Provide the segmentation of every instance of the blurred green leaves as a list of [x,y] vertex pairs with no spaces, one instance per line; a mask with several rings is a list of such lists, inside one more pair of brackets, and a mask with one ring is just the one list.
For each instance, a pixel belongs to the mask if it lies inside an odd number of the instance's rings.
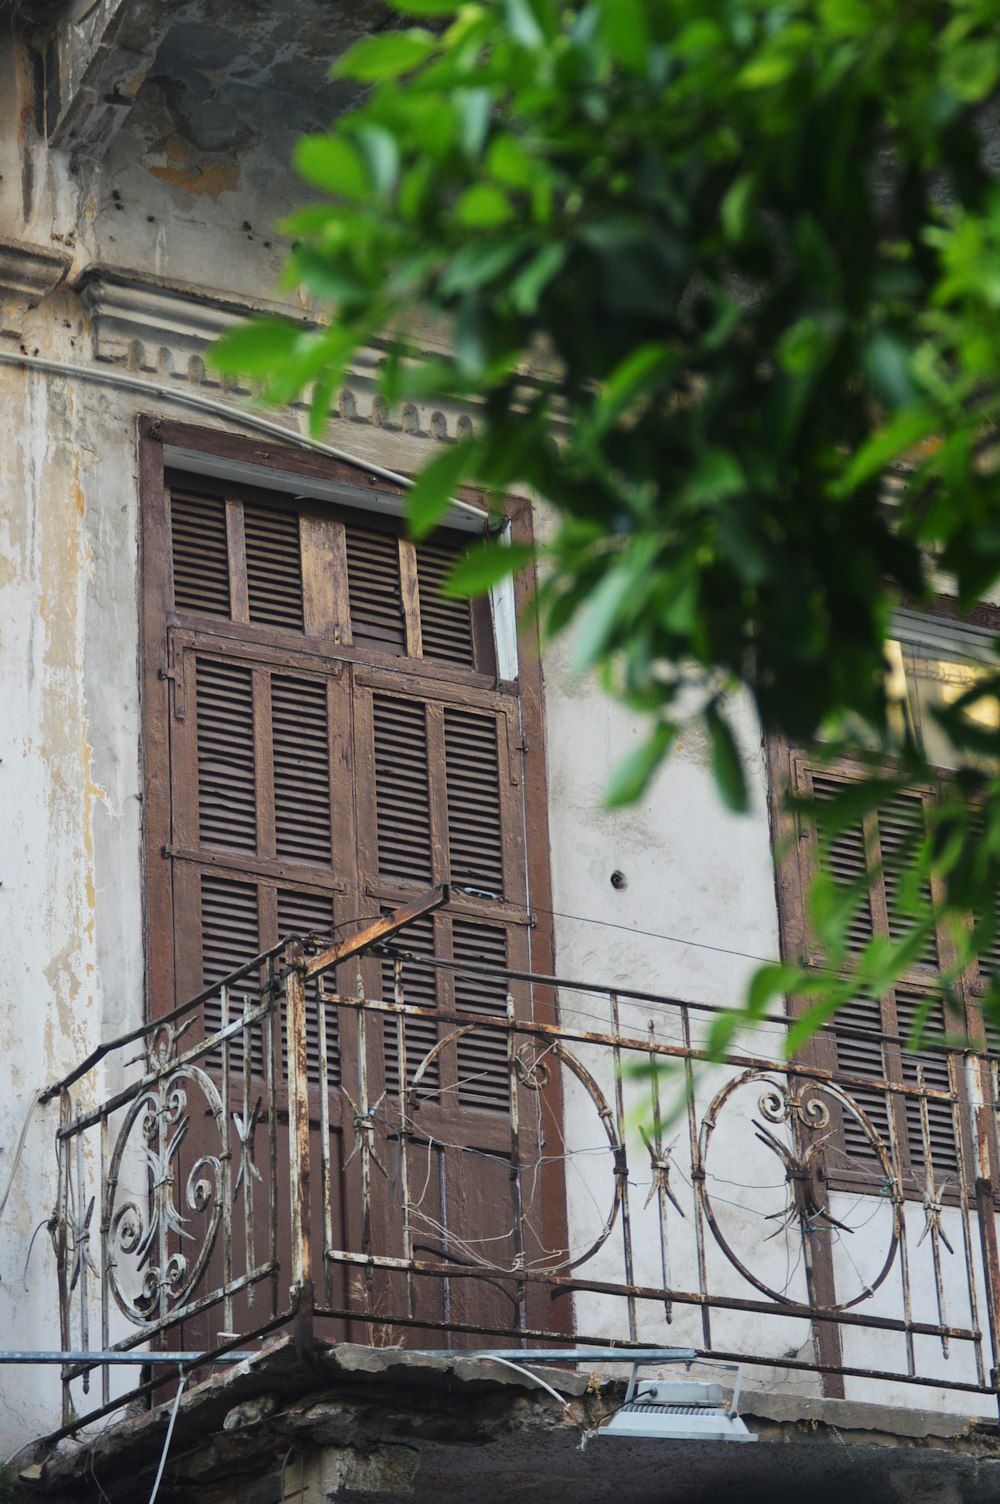
[[[386,400],[474,400],[475,435],[439,451],[412,488],[409,519],[419,535],[440,524],[456,486],[529,487],[554,510],[536,609],[547,632],[575,631],[575,658],[648,719],[649,736],[620,769],[608,797],[616,805],[642,796],[685,720],[700,720],[721,794],[733,811],[747,804],[745,769],[718,685],[743,687],[766,729],[805,742],[849,712],[872,756],[872,798],[881,798],[879,760],[895,756],[907,779],[934,779],[915,746],[900,743],[888,716],[883,641],[894,602],[927,606],[944,578],[966,608],[1000,579],[999,463],[993,436],[1000,418],[1000,193],[991,165],[990,108],[1000,89],[1000,0],[484,0],[455,7],[438,0],[395,0],[401,25],[357,42],[334,68],[369,91],[325,133],[300,142],[295,165],[320,198],[292,218],[289,277],[317,309],[317,330],[272,322],[234,331],[216,348],[217,367],[264,383],[272,401],[310,395],[316,432],[358,350],[380,334],[388,350],[379,381]],[[1000,752],[997,734],[957,707],[945,727],[967,761],[945,802],[978,803],[985,838],[953,814],[947,837],[911,853],[944,914],[993,914],[1000,844],[1000,792],[983,759]],[[819,887],[813,919],[836,955],[851,897]],[[486,589],[520,558],[491,559],[488,547],[457,577],[454,588]],[[453,357],[413,363],[427,319],[451,335]],[[871,986],[883,985],[907,953],[880,950],[863,961]],[[957,956],[993,933],[985,916],[968,934],[956,917]],[[815,1021],[837,1002],[817,996]]]

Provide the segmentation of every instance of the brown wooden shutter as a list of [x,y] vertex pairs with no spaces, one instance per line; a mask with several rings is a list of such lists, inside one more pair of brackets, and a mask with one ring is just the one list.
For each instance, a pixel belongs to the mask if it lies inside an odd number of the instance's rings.
[[275,838],[276,856],[324,867],[331,861],[331,805],[328,706],[326,685],[321,681],[274,674],[270,682]]
[[[817,799],[816,836],[831,837],[825,850],[818,841],[813,847],[813,862],[797,868],[802,885],[795,899],[804,917],[807,911],[809,875],[818,863],[843,887],[864,883],[865,892],[848,928],[849,949],[856,953],[876,934],[902,939],[914,922],[901,900],[901,882],[905,864],[924,834],[927,793],[917,790],[901,792],[883,807],[849,824],[835,835],[824,827],[823,807],[859,775],[850,767],[812,767],[803,758],[793,759],[797,788]],[[916,1085],[921,1067],[927,1087],[948,1090],[948,1052],[930,1047],[910,1052],[904,1046],[919,1010],[930,1008],[925,1033],[949,1032],[936,983],[939,944],[931,936],[921,956],[896,985],[879,998],[856,998],[837,1012],[825,1048],[833,1048],[835,1066],[847,1075]],[[919,1103],[913,1098],[860,1085],[849,1088],[887,1147],[890,1142],[890,1118],[892,1114],[906,1192],[918,1195],[924,1184],[926,1172]],[[927,1103],[935,1179],[940,1183],[945,1176],[957,1177],[958,1155],[950,1103]],[[833,1154],[840,1154],[847,1173],[880,1175],[877,1156],[857,1120],[845,1113]]]
[[405,622],[400,578],[398,541],[394,534],[348,525],[346,536],[350,612],[352,636],[356,645],[370,646],[380,651],[401,654],[406,652]]
[[[452,923],[453,958],[459,969],[464,964],[469,970],[455,972],[455,999],[456,1009],[503,1019],[507,1012],[508,983],[504,978],[480,974],[479,968],[504,969],[508,963],[508,936],[504,929],[456,917]],[[457,1045],[459,1099],[464,1105],[506,1111],[509,1105],[507,1035],[499,1031],[482,1029],[461,1037]]]
[[253,676],[248,667],[200,655],[196,656],[195,707],[197,729],[198,821],[201,843],[206,846],[256,852],[257,835]]
[[373,698],[374,762],[374,796],[377,830],[379,875],[401,881],[427,885],[433,880],[430,821],[430,783],[425,704],[421,701],[376,694]]
[[444,707],[445,767],[451,883],[475,890],[482,896],[501,898],[504,892],[503,840],[497,736],[499,729],[496,717],[448,706]]
[[420,600],[421,630],[424,656],[468,668],[474,667],[473,619],[469,600],[447,597],[441,594],[441,586],[461,553],[460,547],[429,544],[417,545],[416,558]]
[[174,603],[177,610],[228,618],[230,614],[230,595],[226,511],[225,500],[216,496],[201,496],[176,489],[171,493],[171,530],[173,565]]
[[269,625],[302,632],[304,625],[299,519],[295,512],[275,510],[245,502],[243,509],[243,524],[245,543],[247,592],[250,621],[255,624]]

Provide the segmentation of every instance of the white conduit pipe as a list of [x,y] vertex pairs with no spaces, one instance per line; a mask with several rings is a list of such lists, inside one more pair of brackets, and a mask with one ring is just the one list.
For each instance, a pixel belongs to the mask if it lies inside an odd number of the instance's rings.
[[[32,369],[67,378],[98,383],[145,395],[153,395],[176,404],[242,424],[273,437],[332,459],[353,465],[390,483],[406,488],[414,484],[412,479],[337,447],[301,434],[250,410],[219,401],[197,392],[131,376],[118,371],[82,366],[18,352],[0,351],[0,365]],[[450,506],[471,513],[481,520],[485,517],[482,509],[460,499],[452,498]]]

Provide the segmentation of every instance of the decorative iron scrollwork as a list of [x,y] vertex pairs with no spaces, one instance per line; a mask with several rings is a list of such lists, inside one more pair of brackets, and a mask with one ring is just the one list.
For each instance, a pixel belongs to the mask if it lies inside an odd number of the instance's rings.
[[831,1212],[825,1186],[825,1157],[832,1134],[822,1132],[831,1126],[833,1109],[857,1122],[870,1146],[869,1155],[880,1165],[891,1206],[891,1226],[881,1265],[870,1281],[859,1275],[860,1292],[838,1300],[830,1309],[846,1310],[870,1298],[885,1280],[895,1261],[900,1240],[902,1195],[887,1148],[864,1109],[840,1087],[826,1080],[786,1080],[751,1067],[722,1087],[704,1116],[699,1140],[699,1194],[706,1219],[721,1250],[749,1283],[784,1307],[806,1312],[818,1302],[803,1303],[789,1299],[787,1292],[775,1289],[768,1279],[737,1254],[725,1233],[708,1184],[712,1178],[708,1165],[715,1130],[726,1109],[732,1107],[738,1092],[761,1085],[756,1107],[769,1125],[790,1127],[787,1142],[751,1118],[755,1138],[776,1158],[783,1171],[786,1201],[781,1209],[764,1217],[778,1226],[757,1245],[761,1247],[780,1233],[797,1228],[802,1239],[819,1235],[850,1235],[855,1229]]
[[[136,1325],[149,1325],[180,1308],[192,1294],[213,1252],[222,1215],[223,1163],[228,1156],[225,1115],[217,1087],[204,1071],[191,1064],[175,1068],[166,1078],[149,1086],[132,1102],[118,1135],[110,1163],[105,1193],[106,1263],[112,1295],[125,1316]],[[199,1117],[212,1124],[218,1141],[218,1152],[201,1152],[185,1167],[182,1152],[192,1121],[188,1096],[193,1092],[199,1096]],[[167,1068],[176,1048],[176,1034],[167,1025],[155,1035],[149,1056],[159,1069]],[[123,1199],[123,1176],[145,1178],[145,1194],[132,1193]]]

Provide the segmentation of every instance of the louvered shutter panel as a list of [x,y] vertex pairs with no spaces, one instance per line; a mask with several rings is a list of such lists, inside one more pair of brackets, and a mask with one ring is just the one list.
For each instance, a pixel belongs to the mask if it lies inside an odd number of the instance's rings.
[[444,707],[445,765],[451,882],[475,891],[480,896],[499,898],[504,894],[504,864],[496,717],[450,707]]
[[270,509],[247,502],[242,509],[245,540],[247,591],[250,621],[255,624],[264,624],[301,632],[304,627],[299,519],[295,512]]
[[[927,1100],[928,1124],[935,1186],[939,1190],[945,1178],[950,1178],[952,1189],[958,1184],[959,1158],[951,1104]],[[914,1051],[902,1051],[901,1062],[903,1080],[909,1084],[918,1084],[918,1068],[922,1068],[925,1087],[946,1092],[950,1089],[947,1051],[929,1047]],[[928,1168],[924,1145],[919,1100],[906,1097],[904,1111],[911,1172],[915,1189],[923,1190]],[[927,1004],[927,995],[898,988],[894,991],[898,1033],[904,1041],[909,1034],[918,1014]],[[925,1034],[946,1033],[948,1025],[943,1004],[936,999],[923,1030]]]
[[351,629],[355,645],[370,646],[382,652],[403,653],[407,649],[400,573],[398,540],[394,534],[347,526],[346,538]]
[[373,703],[375,786],[374,790],[378,841],[378,870],[382,876],[425,885],[433,881],[431,852],[429,768],[425,704],[418,701],[375,694]]
[[[821,806],[817,813],[817,832],[821,839],[830,838],[828,852],[824,858],[826,869],[837,884],[847,888],[859,883],[864,879],[870,865],[866,855],[865,832],[861,821],[852,822],[833,836],[824,824],[822,805],[834,798],[844,786],[844,779],[813,770],[811,779],[813,796]],[[863,896],[852,914],[847,931],[849,950],[861,951],[874,933],[870,897]]]
[[473,667],[475,659],[471,607],[468,599],[447,597],[441,593],[441,587],[460,554],[460,548],[422,543],[416,550],[417,571],[419,583],[421,627],[424,656],[467,668]]
[[325,867],[331,860],[331,799],[327,689],[323,682],[274,674],[270,681],[275,838],[276,856]]
[[247,667],[198,655],[196,662],[196,714],[197,718],[198,818],[201,842],[206,846],[249,851],[257,850],[257,835],[253,679]]
[[[848,932],[849,948],[856,953],[877,933],[901,940],[916,922],[902,901],[902,872],[925,833],[925,793],[908,790],[836,834],[824,831],[823,806],[851,781],[851,773],[826,767],[808,770],[808,785],[818,803],[817,835],[831,834],[828,847],[817,847],[817,860],[842,887],[863,883],[867,891],[852,918]],[[838,1011],[831,1027],[839,1071],[856,1076],[916,1085],[918,1066],[923,1068],[927,1087],[948,1089],[947,1052],[930,1048],[911,1053],[904,1046],[918,1011],[928,1003],[928,986],[939,963],[937,945],[932,935],[913,969],[881,999],[855,999]],[[890,1143],[890,1114],[894,1114],[901,1170],[911,1193],[920,1191],[927,1173],[918,1100],[860,1085],[848,1088],[888,1148]],[[958,1153],[950,1104],[928,1101],[928,1117],[935,1179],[957,1178]],[[842,1154],[845,1170],[878,1172],[877,1158],[858,1121],[845,1112],[839,1141],[832,1152]],[[936,998],[926,1030],[943,1033],[946,1026],[940,1002]],[[805,909],[808,895],[803,891],[800,899]]]
[[171,494],[171,534],[175,609],[182,611],[228,618],[230,614],[230,593],[226,511],[225,500],[216,496],[203,496],[174,489]]
[[[455,996],[457,1009],[502,1019],[506,1016],[508,985],[504,978],[479,973],[479,967],[501,969],[508,965],[507,937],[503,929],[456,917],[452,922],[453,958],[459,968],[464,964],[470,968],[467,973],[456,971]],[[507,1038],[505,1033],[484,1028],[461,1037],[457,1046],[459,1099],[463,1105],[504,1111],[509,1105]]]
[[[860,998],[852,1000],[838,1011],[835,1022],[836,1061],[838,1070],[848,1075],[877,1080],[888,1080],[882,1042],[878,1036],[884,1032],[881,1006],[877,1000]],[[833,1145],[832,1158],[843,1156],[843,1169],[868,1172],[875,1169],[878,1163],[877,1155],[860,1121],[850,1113],[843,1113],[842,1144]],[[890,1146],[888,1093],[872,1088],[852,1085],[846,1090],[866,1114],[887,1150]]]
[[[877,822],[888,931],[893,940],[901,940],[913,925],[913,916],[905,912],[900,895],[902,872],[924,836],[924,800],[918,792],[901,794],[877,812]],[[929,937],[918,964],[934,967],[938,964],[937,950],[933,937]],[[931,894],[925,884],[922,895],[929,904]]]
[[[209,873],[202,873],[200,879],[200,927],[202,962],[202,987],[218,983],[262,951],[257,887],[253,884],[235,881]],[[229,1001],[230,1021],[242,1011],[245,996],[251,1005],[257,1002],[255,988],[260,979],[251,976],[246,979],[244,992],[238,983]],[[206,1032],[212,1033],[223,1027],[221,997],[212,997],[206,1003],[204,1011]],[[260,1035],[256,1031],[251,1044],[251,1072],[259,1077],[264,1073],[263,1050]],[[243,1038],[237,1034],[231,1045],[231,1067],[237,1071],[243,1068]],[[222,1062],[217,1051],[208,1062],[217,1066]]]

